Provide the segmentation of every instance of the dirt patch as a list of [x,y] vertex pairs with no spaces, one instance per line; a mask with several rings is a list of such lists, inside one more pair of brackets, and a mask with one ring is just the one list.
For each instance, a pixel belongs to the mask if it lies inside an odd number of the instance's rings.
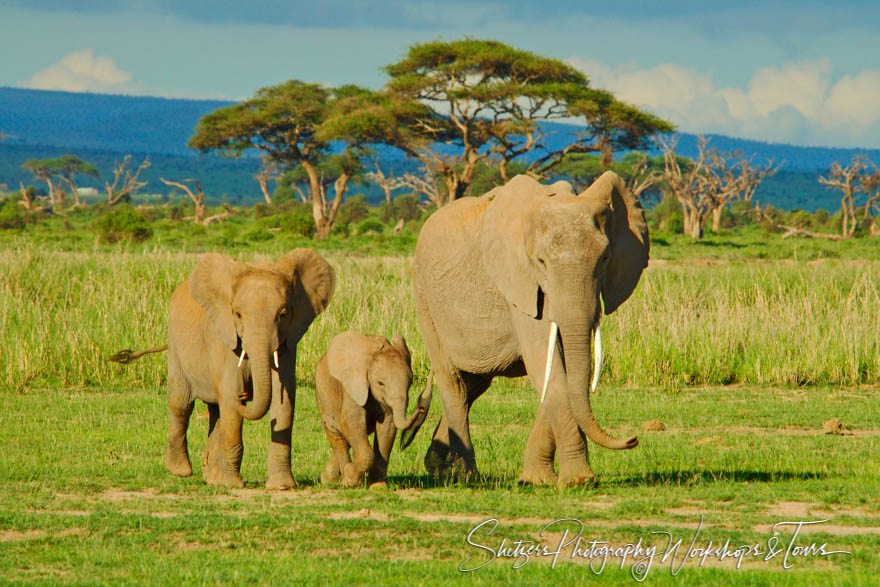
[[[42,539],[51,535],[47,532],[39,529],[32,529],[25,531],[16,531],[14,530],[0,531],[0,543],[5,542],[22,542]],[[86,534],[86,530],[82,528],[70,528],[57,531],[53,531],[51,534],[52,537],[59,537],[75,535],[81,535]]]
[[[799,535],[825,533],[837,536],[866,535],[880,535],[880,527],[867,527],[845,526],[827,523],[818,524],[802,525],[799,531]],[[754,526],[753,531],[761,533],[772,534],[774,524],[763,524]],[[792,533],[797,527],[793,525],[777,526],[776,532],[787,532]],[[791,520],[794,521],[802,521],[800,520]]]
[[655,419],[644,421],[641,425],[641,429],[646,432],[649,431],[655,432],[666,431],[666,426],[660,421]]

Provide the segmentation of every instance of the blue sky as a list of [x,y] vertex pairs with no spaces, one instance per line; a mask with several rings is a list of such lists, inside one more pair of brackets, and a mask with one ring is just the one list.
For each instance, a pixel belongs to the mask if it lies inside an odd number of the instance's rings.
[[671,120],[683,130],[797,144],[880,148],[880,3],[851,1],[825,2],[719,2],[686,0],[593,2],[569,0],[550,2],[489,0],[472,2],[326,0],[322,2],[156,0],[0,0],[0,85],[35,88],[196,98],[244,99],[260,87],[293,78],[329,84],[356,83],[379,89],[386,80],[380,67],[401,58],[409,44],[434,39],[493,38],[523,49],[564,60],[588,73],[594,85],[613,91],[617,96]]

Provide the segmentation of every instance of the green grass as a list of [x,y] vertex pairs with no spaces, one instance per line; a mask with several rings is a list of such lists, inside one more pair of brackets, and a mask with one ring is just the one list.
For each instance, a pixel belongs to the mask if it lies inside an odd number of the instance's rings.
[[[876,387],[880,373],[880,298],[877,291],[880,260],[839,243],[841,254],[771,260],[736,256],[742,248],[672,242],[654,247],[654,260],[632,298],[603,322],[607,364],[594,405],[599,421],[616,436],[639,433],[641,444],[633,451],[614,452],[590,446],[590,463],[601,480],[599,487],[565,489],[518,487],[522,453],[538,405],[535,391],[523,380],[499,380],[474,406],[471,423],[481,477],[463,485],[427,477],[421,462],[442,407],[437,395],[428,421],[410,449],[392,454],[387,492],[321,486],[317,478],[330,451],[315,408],[313,369],[333,335],[345,330],[405,335],[413,352],[417,391],[422,388],[428,367],[411,300],[411,259],[402,250],[375,255],[351,250],[351,242],[321,248],[337,273],[337,295],[300,344],[292,471],[301,488],[285,493],[265,492],[268,422],[245,423],[244,491],[205,486],[200,477],[207,423],[198,404],[189,435],[195,477],[179,480],[162,467],[166,417],[164,355],[148,356],[124,368],[104,359],[119,348],[138,348],[163,342],[168,299],[208,244],[178,249],[148,243],[54,245],[32,236],[8,237],[0,247],[0,447],[0,582],[146,583],[453,583],[463,578],[457,567],[469,557],[485,562],[485,552],[466,543],[468,532],[485,519],[498,518],[499,528],[481,542],[496,548],[503,538],[555,544],[559,533],[541,539],[541,527],[557,518],[574,518],[584,523],[584,537],[619,545],[639,540],[660,545],[663,541],[653,531],[668,531],[688,545],[702,514],[705,520],[696,543],[767,544],[770,525],[780,521],[832,519],[824,532],[801,536],[797,544],[822,543],[854,554],[799,559],[792,570],[782,570],[780,559],[747,561],[743,568],[690,561],[673,577],[669,563],[653,562],[649,581],[667,584],[873,584],[880,567],[880,426]],[[537,559],[516,570],[511,560],[497,560],[465,577],[481,583],[632,582],[628,567],[612,560],[599,576],[567,559],[554,567]],[[219,247],[245,260],[277,258],[288,244],[268,239],[241,250]],[[852,434],[833,436],[821,434],[822,423],[837,416]],[[719,256],[686,258],[661,253],[701,246]],[[667,430],[647,433],[641,423],[656,418]]]
[[[444,485],[425,475],[420,462],[429,440],[423,432],[408,451],[393,453],[387,492],[319,486],[318,477],[329,449],[320,427],[312,388],[300,386],[295,427],[293,469],[301,488],[284,494],[263,491],[268,424],[263,422],[245,425],[244,491],[207,487],[199,478],[207,421],[194,418],[189,436],[196,476],[183,480],[165,473],[161,462],[166,418],[164,391],[157,389],[32,390],[26,393],[4,393],[0,443],[7,448],[0,462],[0,577],[10,580],[78,582],[314,582],[318,577],[357,582],[451,582],[461,578],[457,569],[469,556],[484,563],[486,552],[466,544],[466,535],[483,520],[496,517],[501,524],[491,537],[481,533],[477,542],[497,548],[502,538],[534,540],[555,546],[560,535],[538,536],[546,522],[571,517],[584,523],[584,537],[621,544],[637,541],[664,543],[653,531],[669,531],[689,545],[702,512],[704,521],[696,546],[722,542],[765,545],[771,534],[765,527],[780,521],[831,519],[837,533],[804,535],[797,544],[822,543],[854,554],[797,560],[794,571],[782,571],[780,559],[748,561],[742,570],[688,561],[676,578],[657,560],[650,573],[652,581],[668,582],[846,582],[868,584],[879,569],[880,534],[863,533],[880,525],[880,465],[874,457],[880,449],[879,408],[871,391],[815,389],[795,392],[766,388],[708,388],[676,393],[638,389],[605,389],[594,404],[601,420],[618,435],[638,428],[645,419],[658,419],[668,426],[664,432],[642,432],[639,448],[619,453],[591,447],[591,464],[602,481],[598,487],[563,490],[517,486],[522,449],[537,407],[533,390],[499,384],[475,405],[472,427],[483,478],[468,485]],[[511,560],[497,560],[469,576],[486,583],[590,580],[589,569],[563,558],[555,568],[541,560],[513,570]],[[834,415],[852,427],[853,436],[826,436],[819,432],[823,420]],[[629,582],[627,565],[622,572],[613,562],[597,578],[616,583]],[[791,520],[784,507],[793,501],[804,511]],[[440,411],[435,408],[425,429],[430,430]]]
[[[772,261],[662,261],[653,261],[630,300],[602,322],[607,358],[604,382],[620,385],[646,385],[672,389],[687,385],[743,383],[765,385],[874,385],[880,378],[880,299],[876,275],[880,274],[879,261],[820,260],[812,262]],[[200,255],[184,251],[130,249],[122,245],[108,251],[67,252],[26,244],[0,250],[0,323],[5,341],[0,350],[0,384],[15,390],[54,386],[162,386],[165,380],[163,356],[147,357],[126,368],[104,360],[120,348],[140,348],[161,344],[165,339],[167,304],[173,289],[183,281]],[[427,374],[428,367],[417,324],[411,293],[411,258],[402,256],[354,255],[343,252],[324,251],[337,273],[336,294],[327,311],[316,321],[300,344],[300,379],[310,381],[317,363],[334,334],[347,330],[384,334],[403,333],[413,350],[416,375]],[[241,259],[276,259],[276,251],[240,253]]]

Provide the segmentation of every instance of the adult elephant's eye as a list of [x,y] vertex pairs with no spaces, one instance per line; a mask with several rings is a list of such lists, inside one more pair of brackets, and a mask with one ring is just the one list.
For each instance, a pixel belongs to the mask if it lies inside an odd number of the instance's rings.
[[286,308],[282,308],[279,313],[279,317],[284,317],[288,314],[288,310]]
[[235,314],[238,319],[241,319],[242,317],[242,316],[240,312],[236,312]]

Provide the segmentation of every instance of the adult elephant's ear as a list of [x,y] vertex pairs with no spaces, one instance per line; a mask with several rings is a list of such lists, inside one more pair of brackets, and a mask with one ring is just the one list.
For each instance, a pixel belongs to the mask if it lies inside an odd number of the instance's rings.
[[494,285],[513,306],[532,317],[538,317],[538,285],[528,256],[525,227],[527,217],[543,198],[550,195],[549,187],[528,176],[518,175],[504,185],[494,189],[481,197],[489,200],[483,220],[480,236],[483,263]]
[[194,269],[188,281],[191,296],[205,311],[212,327],[216,331],[224,345],[233,351],[238,345],[238,337],[233,319],[231,306],[232,286],[234,279],[247,267],[242,263],[215,253],[210,253],[203,256]]
[[325,310],[333,295],[335,286],[335,274],[331,266],[317,253],[311,249],[298,248],[288,253],[276,263],[277,270],[287,276],[292,286],[290,292],[293,316],[290,327],[286,335],[288,348],[293,350],[316,316]]
[[641,204],[626,187],[622,179],[614,172],[606,170],[588,189],[581,193],[579,197],[588,197],[604,203],[612,212],[610,223],[606,227],[606,232],[610,242],[611,253],[602,287],[605,314],[610,314],[632,294],[648,261],[649,255],[649,239],[648,230]]
[[378,347],[375,341],[381,337],[370,337],[351,332],[345,332],[334,337],[327,350],[327,365],[330,375],[340,382],[345,392],[360,406],[364,406],[368,398],[369,386],[367,375],[370,363]]

